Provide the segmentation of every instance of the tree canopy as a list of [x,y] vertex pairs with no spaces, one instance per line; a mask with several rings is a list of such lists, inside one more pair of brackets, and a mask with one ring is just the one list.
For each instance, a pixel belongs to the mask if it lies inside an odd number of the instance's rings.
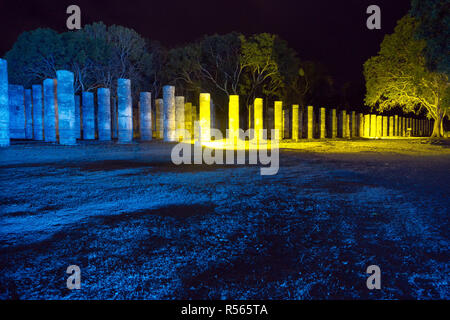
[[164,48],[157,42],[145,39],[134,30],[121,26],[107,26],[101,22],[83,26],[82,30],[59,33],[50,29],[38,29],[21,34],[12,48],[6,55],[9,65],[11,83],[21,84],[28,87],[32,84],[41,83],[46,78],[55,78],[57,69],[66,69],[75,73],[75,91],[91,91],[101,87],[109,87],[114,96],[118,78],[127,78],[131,80],[133,94],[142,91],[151,91],[155,99],[160,93],[162,85],[171,84],[177,86],[177,93],[185,95],[189,101],[197,101],[199,92],[210,92],[213,100],[219,110],[226,111],[229,95],[240,95],[243,108],[250,106],[256,97],[262,97],[268,100],[283,100],[287,105],[296,103],[302,105],[327,102],[327,98],[335,94],[334,82],[324,66],[317,62],[301,60],[296,51],[291,48],[288,43],[276,35],[267,33],[256,34],[248,36],[235,32],[222,35],[208,35],[196,41],[168,50]]
[[369,59],[364,65],[364,75],[366,79],[366,96],[365,101],[368,106],[376,107],[381,111],[400,105],[407,112],[417,112],[425,108],[429,117],[435,119],[435,125],[432,136],[439,136],[443,135],[442,122],[443,118],[448,112],[449,84],[447,74],[429,71],[426,64],[425,54],[426,42],[415,37],[420,24],[417,19],[407,15],[399,21],[393,34],[385,36],[378,55]]
[[450,14],[450,0],[412,0],[411,15],[421,21],[417,31],[417,37],[420,39],[426,40],[427,44],[425,51],[425,55],[427,59],[427,64],[430,70],[446,73],[450,78]]

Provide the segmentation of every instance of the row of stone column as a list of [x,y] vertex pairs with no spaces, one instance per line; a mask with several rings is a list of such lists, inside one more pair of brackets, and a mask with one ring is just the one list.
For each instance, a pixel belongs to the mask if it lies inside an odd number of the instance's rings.
[[[57,79],[45,79],[42,85],[33,85],[31,89],[25,89],[21,86],[8,85],[6,60],[0,60],[0,145],[9,145],[9,138],[42,140],[64,144],[75,144],[76,139],[92,140],[96,138],[96,123],[99,140],[107,141],[117,137],[119,142],[131,142],[133,138],[133,115],[130,79],[118,79],[117,94],[117,110],[115,100],[111,100],[110,89],[100,87],[97,92],[98,109],[95,117],[94,92],[83,92],[81,97],[74,94],[74,80],[73,73],[63,70],[57,71]],[[430,135],[432,130],[432,123],[428,120],[407,118],[395,116],[364,115],[360,113],[341,111],[338,115],[336,109],[329,110],[327,117],[327,108],[320,108],[317,117],[312,106],[308,106],[304,111],[296,105],[284,110],[282,101],[275,101],[273,109],[269,108],[268,116],[273,118],[273,128],[278,129],[282,137],[297,140],[301,138],[372,137],[404,136],[409,135]],[[139,128],[141,140],[150,140],[154,137],[174,142],[181,139],[176,133],[186,129],[192,134],[200,133],[199,138],[205,141],[210,139],[210,128],[214,125],[215,109],[209,93],[200,93],[199,108],[185,101],[184,96],[175,96],[175,87],[166,85],[163,89],[163,98],[155,100],[154,120],[152,115],[151,92],[140,92],[139,103]],[[239,126],[239,96],[231,95],[229,102],[229,139],[237,139]],[[264,127],[263,110],[263,99],[257,98],[254,103],[250,119],[258,139],[260,131]],[[195,131],[194,124],[198,120],[200,126]]]
[[[339,137],[343,138],[360,137],[371,138],[417,136],[430,136],[433,128],[433,120],[412,118],[399,116],[387,116],[357,113],[353,111],[348,113],[345,109],[337,113],[337,109],[332,109],[320,108],[317,116],[313,106],[308,106],[303,113],[297,104],[292,106],[292,116],[289,115],[289,110],[283,110],[282,122],[280,125],[280,115],[282,108],[282,102],[278,101],[274,103],[275,123],[275,128],[281,130],[284,138],[290,137],[294,140],[305,138],[309,139],[318,138],[335,138]],[[292,120],[292,124],[288,123]]]

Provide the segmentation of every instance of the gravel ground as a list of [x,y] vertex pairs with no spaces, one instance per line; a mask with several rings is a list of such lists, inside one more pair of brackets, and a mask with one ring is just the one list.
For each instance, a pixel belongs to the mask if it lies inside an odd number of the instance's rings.
[[[18,141],[0,152],[0,299],[448,299],[449,237],[450,150],[447,142],[418,139],[402,140],[368,140],[283,143],[278,175],[261,177],[259,165],[173,165],[170,160],[171,145],[157,142],[122,145],[112,143],[86,142],[70,147],[34,142]],[[373,264],[381,267],[382,290],[368,290],[366,268]],[[81,268],[81,290],[68,290],[66,268],[73,263]]]

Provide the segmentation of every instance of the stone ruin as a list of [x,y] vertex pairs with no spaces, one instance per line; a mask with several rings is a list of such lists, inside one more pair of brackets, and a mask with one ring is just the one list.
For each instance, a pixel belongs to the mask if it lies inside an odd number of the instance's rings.
[[[10,139],[26,139],[57,143],[64,145],[75,145],[78,139],[108,141],[115,139],[120,143],[131,143],[136,135],[142,141],[158,139],[168,142],[176,142],[183,138],[179,133],[185,130],[193,137],[209,142],[211,136],[210,129],[215,127],[216,118],[215,107],[208,93],[200,93],[198,108],[182,96],[175,96],[175,86],[163,86],[163,98],[152,101],[152,94],[148,92],[140,92],[137,114],[133,114],[131,90],[131,82],[127,79],[118,79],[117,94],[117,101],[111,97],[110,88],[97,88],[95,100],[94,92],[82,92],[80,97],[74,93],[74,73],[62,69],[56,72],[56,79],[45,79],[42,85],[32,85],[32,89],[24,89],[24,86],[8,84],[7,60],[0,59],[0,146],[10,146]],[[267,137],[262,137],[262,129],[277,129],[281,139],[289,139],[294,142],[303,139],[350,138],[376,138],[418,136],[430,136],[433,128],[433,120],[410,117],[367,114],[333,108],[315,108],[311,106],[302,107],[298,105],[287,106],[281,101],[275,101],[273,106],[263,106],[263,99],[257,97],[249,110],[248,127],[254,129],[256,141]],[[239,96],[233,95],[229,96],[228,118],[228,140],[236,142],[239,138],[240,113],[239,108]]]

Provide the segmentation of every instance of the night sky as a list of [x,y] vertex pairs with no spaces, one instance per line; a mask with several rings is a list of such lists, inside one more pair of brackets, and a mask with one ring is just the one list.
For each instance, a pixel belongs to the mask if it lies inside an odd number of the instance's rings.
[[[369,57],[377,53],[384,35],[392,32],[397,20],[407,13],[410,7],[410,0],[314,0],[270,1],[266,0],[234,1],[213,0],[205,1],[146,0],[108,1],[46,1],[2,0],[0,4],[0,27],[2,31],[0,53],[1,57],[10,49],[20,33],[40,27],[47,27],[66,32],[67,6],[74,3],[81,7],[82,24],[87,24],[97,21],[103,21],[106,25],[117,24],[132,28],[145,37],[153,40],[157,40],[167,47],[177,46],[197,39],[206,34],[225,33],[236,31],[249,35],[255,33],[266,32],[278,34],[290,44],[298,53],[301,59],[321,61],[338,83],[342,84],[348,81],[359,85],[363,84],[362,65]],[[366,8],[372,4],[380,5],[382,17],[382,30],[367,30],[366,25]]]

